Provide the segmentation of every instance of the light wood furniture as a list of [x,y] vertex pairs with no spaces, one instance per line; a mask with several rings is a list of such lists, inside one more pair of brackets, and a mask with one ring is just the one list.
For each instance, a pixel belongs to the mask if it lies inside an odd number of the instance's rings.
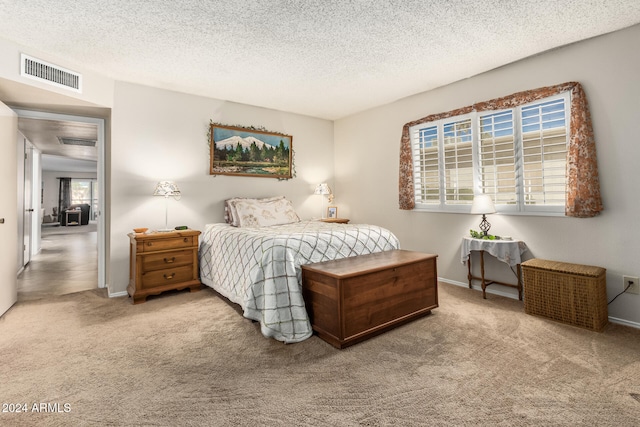
[[143,303],[149,295],[156,295],[169,290],[178,290],[188,288],[193,292],[200,290],[200,284],[198,266],[198,237],[201,231],[191,230],[184,230],[175,232],[135,233],[128,234],[130,241],[130,277],[127,291],[134,304]]
[[305,303],[313,328],[319,337],[338,348],[343,348],[430,313],[432,309],[438,307],[436,255],[400,250],[392,250],[383,252],[312,264],[302,265],[302,280]]
[[322,222],[333,223],[342,223],[344,224],[349,223],[349,219],[345,218],[325,218],[321,219]]

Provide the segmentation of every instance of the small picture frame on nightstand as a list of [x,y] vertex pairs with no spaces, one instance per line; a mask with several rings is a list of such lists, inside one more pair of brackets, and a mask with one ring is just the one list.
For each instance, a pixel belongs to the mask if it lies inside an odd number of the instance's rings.
[[329,206],[327,209],[327,218],[337,218],[338,216],[338,210],[337,206]]

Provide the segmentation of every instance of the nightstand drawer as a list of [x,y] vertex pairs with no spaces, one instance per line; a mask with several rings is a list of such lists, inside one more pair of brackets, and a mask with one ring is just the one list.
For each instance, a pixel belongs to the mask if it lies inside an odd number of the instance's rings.
[[156,288],[157,287],[188,281],[192,279],[193,271],[193,267],[189,265],[180,267],[164,269],[162,270],[152,271],[142,274],[142,289]]
[[176,238],[174,235],[174,237],[165,239],[159,239],[149,240],[141,243],[142,248],[140,248],[142,252],[154,252],[158,251],[182,248],[192,247],[194,242],[192,236],[185,236]]
[[143,258],[143,271],[150,271],[187,265],[191,265],[193,262],[193,250],[182,250],[180,251],[176,251],[161,253],[146,254]]

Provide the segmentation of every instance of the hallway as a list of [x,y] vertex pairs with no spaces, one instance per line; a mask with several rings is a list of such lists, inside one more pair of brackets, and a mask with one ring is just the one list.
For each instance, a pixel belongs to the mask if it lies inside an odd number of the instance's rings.
[[24,270],[18,277],[17,285],[18,291],[18,301],[23,301],[41,299],[51,296],[73,293],[98,287],[97,244],[97,233],[95,223],[90,223],[89,225],[72,227],[44,227],[42,231],[42,245],[40,253],[34,257]]

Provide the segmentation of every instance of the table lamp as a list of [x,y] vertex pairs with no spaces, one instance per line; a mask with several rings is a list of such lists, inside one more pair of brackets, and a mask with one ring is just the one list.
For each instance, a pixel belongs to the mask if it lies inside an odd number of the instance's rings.
[[156,231],[165,232],[174,231],[168,227],[168,200],[169,196],[179,197],[181,193],[176,183],[172,181],[161,181],[157,183],[157,184],[153,194],[155,196],[164,196],[165,200],[165,228]]
[[315,196],[316,195],[321,195],[322,197],[322,213],[321,218],[324,219],[325,217],[325,213],[324,196],[327,195],[331,196],[332,192],[328,185],[329,184],[323,183],[317,185],[314,191]]
[[471,208],[471,214],[482,214],[482,220],[479,226],[485,236],[488,235],[488,232],[491,226],[486,218],[486,214],[496,213],[495,207],[490,195],[486,194],[479,195],[475,195],[473,201]]

